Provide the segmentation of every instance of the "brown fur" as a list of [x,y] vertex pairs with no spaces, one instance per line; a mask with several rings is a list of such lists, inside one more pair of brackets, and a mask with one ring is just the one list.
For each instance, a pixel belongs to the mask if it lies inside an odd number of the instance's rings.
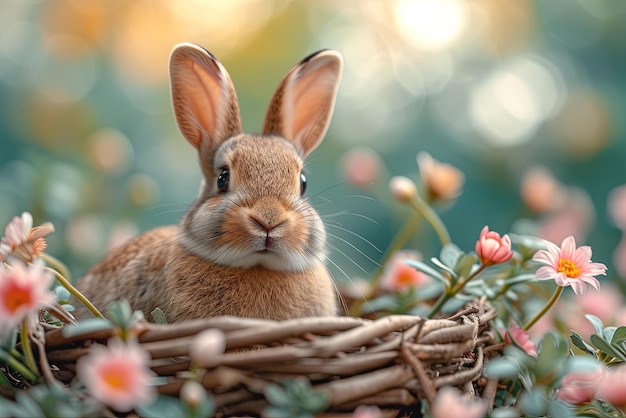
[[[304,157],[320,143],[326,131],[332,110],[341,68],[341,57],[330,50],[312,55],[293,68],[281,82],[269,106],[263,136],[241,134],[241,122],[234,88],[226,71],[215,57],[197,46],[183,44],[174,49],[170,62],[172,101],[179,128],[185,137],[198,151],[204,179],[203,188],[179,226],[161,227],[145,233],[110,253],[78,282],[78,288],[99,308],[104,310],[114,301],[125,297],[134,309],[142,310],[148,319],[155,308],[161,308],[170,322],[220,315],[267,318],[279,320],[307,316],[320,316],[337,314],[332,281],[324,265],[326,236],[319,216],[300,194],[300,176]],[[230,171],[229,190],[218,190],[217,179],[226,168]],[[83,307],[76,311],[79,318],[89,315]]]

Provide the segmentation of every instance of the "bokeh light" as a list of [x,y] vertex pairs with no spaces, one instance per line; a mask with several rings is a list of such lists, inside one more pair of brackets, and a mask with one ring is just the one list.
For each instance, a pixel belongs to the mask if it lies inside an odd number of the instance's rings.
[[[66,260],[77,277],[109,247],[149,227],[177,222],[198,193],[201,180],[197,154],[177,131],[169,100],[168,57],[176,42],[197,42],[220,58],[234,80],[246,131],[259,132],[270,95],[287,69],[317,48],[337,48],[346,62],[333,120],[326,140],[306,163],[311,199],[338,236],[331,244],[334,276],[366,277],[407,213],[390,196],[386,186],[391,177],[402,175],[418,181],[417,153],[426,152],[463,172],[465,181],[455,204],[439,208],[459,244],[471,245],[484,224],[498,231],[529,231],[555,237],[569,229],[594,246],[594,256],[606,264],[625,247],[623,233],[609,218],[606,199],[610,191],[625,184],[626,132],[619,115],[626,113],[626,52],[622,46],[626,35],[626,2],[573,0],[567,1],[362,0],[358,2],[266,0],[125,1],[121,0],[8,0],[0,8],[0,225],[21,211],[31,211],[37,220],[52,220],[59,231],[50,239],[51,251]],[[426,260],[434,249],[428,232],[421,231],[410,244],[419,245]]]

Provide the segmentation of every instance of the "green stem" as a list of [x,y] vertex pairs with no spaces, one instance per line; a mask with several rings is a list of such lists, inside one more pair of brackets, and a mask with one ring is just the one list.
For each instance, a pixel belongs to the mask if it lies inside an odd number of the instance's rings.
[[413,209],[417,212],[432,226],[442,246],[448,245],[451,241],[450,236],[442,220],[432,208],[417,194],[415,194],[414,198],[409,201],[409,203]]
[[481,273],[487,266],[482,263],[477,270],[466,278],[462,278],[451,288],[446,290],[437,301],[429,313],[428,318],[432,318],[443,306],[449,300],[463,289],[466,284]]
[[27,319],[24,319],[21,325],[20,336],[22,344],[22,347],[26,365],[31,371],[37,375],[38,370],[34,356],[32,351],[32,347],[29,336],[28,331]]
[[54,269],[46,266],[46,269],[53,273],[56,279],[75,297],[95,316],[99,318],[104,318],[104,315],[77,289],[60,273]]
[[525,325],[524,324],[523,330],[527,331],[553,306],[560,296],[563,290],[563,286],[557,286],[554,293],[543,308]]
[[71,277],[68,269],[63,262],[52,256],[46,253],[42,253],[40,256],[46,263],[63,276],[67,279],[67,281],[71,282]]
[[24,377],[31,382],[36,382],[38,378],[37,374],[34,373],[19,360],[15,357],[11,356],[6,357],[2,359],[9,367]]

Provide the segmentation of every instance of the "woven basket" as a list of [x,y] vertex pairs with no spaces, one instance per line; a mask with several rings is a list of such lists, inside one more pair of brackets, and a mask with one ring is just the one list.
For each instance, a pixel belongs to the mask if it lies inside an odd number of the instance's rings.
[[[351,413],[358,405],[377,405],[385,416],[410,415],[419,416],[420,400],[433,401],[437,388],[446,385],[456,386],[472,396],[486,398],[492,403],[496,384],[480,377],[488,352],[493,352],[494,335],[488,322],[496,317],[495,309],[482,300],[467,305],[447,319],[424,319],[416,316],[396,315],[374,320],[346,317],[305,318],[286,321],[277,321],[229,317],[210,318],[169,325],[142,323],[137,331],[139,344],[152,355],[152,369],[168,383],[158,387],[162,394],[177,396],[182,385],[189,376],[189,347],[193,338],[204,329],[216,328],[224,331],[228,348],[216,367],[205,374],[202,383],[212,394],[219,411],[224,415],[258,414],[268,405],[262,393],[267,384],[280,382],[285,378],[303,376],[309,379],[314,390],[324,393],[329,401],[328,410],[321,416],[339,416]],[[67,383],[74,377],[76,361],[88,351],[91,344],[105,343],[113,331],[104,331],[70,338],[64,337],[62,328],[47,326],[45,333],[45,354],[54,378]]]

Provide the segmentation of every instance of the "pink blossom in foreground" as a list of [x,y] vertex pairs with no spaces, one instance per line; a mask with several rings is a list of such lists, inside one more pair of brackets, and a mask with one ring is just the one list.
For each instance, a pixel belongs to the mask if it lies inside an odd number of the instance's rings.
[[452,387],[445,386],[439,390],[431,410],[432,418],[477,418],[484,417],[487,410],[487,404],[482,400],[473,400],[463,396],[459,390]]
[[599,398],[616,406],[621,408],[626,407],[626,365],[621,365],[610,369],[606,369],[598,383],[596,395]]
[[11,254],[17,256],[26,262],[30,262],[39,256],[46,248],[46,244],[44,238],[54,231],[54,226],[48,222],[33,228],[33,219],[31,213],[25,212],[19,217],[15,216],[5,228],[4,235],[0,241],[0,261],[5,260]]
[[24,319],[34,324],[38,317],[39,310],[50,306],[56,299],[55,294],[49,290],[53,280],[52,274],[39,265],[33,265],[27,266],[16,260],[10,268],[0,262],[0,339],[2,339]]
[[512,245],[509,236],[505,234],[501,237],[496,231],[490,231],[487,225],[482,230],[479,238],[475,245],[475,250],[479,258],[483,265],[487,266],[504,263],[510,260],[513,256]]
[[537,357],[538,355],[537,347],[534,341],[531,340],[528,332],[522,329],[518,326],[514,324],[515,325],[510,326],[508,331],[505,334],[505,339],[508,344],[513,344],[513,341],[530,356]]
[[383,164],[380,157],[377,152],[370,148],[366,147],[355,147],[348,151],[343,158],[342,164],[345,177],[352,185],[359,187],[365,187],[369,186],[377,180],[380,175]]
[[380,409],[376,406],[358,406],[354,411],[352,418],[382,418],[382,413]]
[[599,275],[606,275],[606,266],[601,263],[596,263],[591,261],[592,249],[588,246],[584,246],[577,248],[574,238],[571,236],[564,239],[560,247],[548,241],[544,241],[548,250],[539,250],[532,259],[546,265],[537,269],[536,276],[537,280],[555,280],[556,284],[563,287],[567,286],[571,286],[575,294],[580,295],[585,293],[587,284],[599,290],[600,285],[598,281],[594,276]]
[[609,193],[607,202],[609,215],[616,226],[621,230],[626,231],[626,184],[613,188]]
[[91,347],[89,354],[79,359],[77,363],[77,375],[79,379],[87,388],[91,396],[106,405],[120,412],[126,412],[138,406],[150,404],[157,395],[155,388],[149,383],[154,374],[149,368],[150,356],[139,345],[130,342],[126,343],[118,339],[111,339],[107,346],[95,345]]
[[226,343],[224,333],[218,329],[207,329],[198,334],[191,343],[189,351],[192,362],[196,365],[202,367],[212,367],[216,365],[224,352],[226,347]]
[[552,211],[562,206],[565,199],[566,192],[564,187],[552,174],[548,169],[542,166],[535,166],[526,171],[522,176],[520,188],[520,192],[522,199],[528,208],[537,213],[543,213]]
[[565,402],[576,405],[580,405],[592,401],[595,397],[598,384],[603,375],[601,368],[593,371],[571,373],[565,376],[562,380],[561,385],[556,394],[557,398]]
[[422,258],[418,252],[412,251],[398,251],[392,256],[386,264],[380,283],[381,288],[388,291],[402,291],[410,288],[422,286],[429,282],[428,276],[405,263],[405,260],[410,259],[418,260]]
[[439,162],[426,152],[420,152],[417,156],[417,163],[420,175],[425,191],[428,200],[445,200],[452,199],[458,196],[465,181],[465,176],[459,169],[449,164]]

